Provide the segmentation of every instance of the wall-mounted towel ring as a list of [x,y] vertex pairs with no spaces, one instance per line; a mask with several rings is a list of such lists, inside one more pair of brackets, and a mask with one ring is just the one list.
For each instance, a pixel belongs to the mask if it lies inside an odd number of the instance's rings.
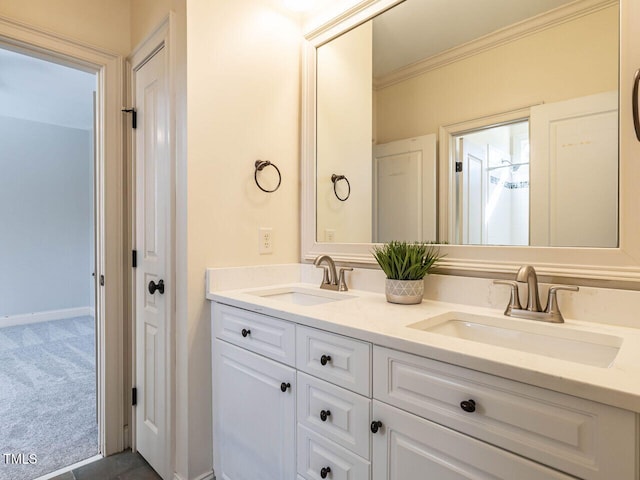
[[[276,165],[271,162],[267,160],[266,161],[260,160],[256,160],[255,165],[255,169],[254,176],[255,182],[259,189],[267,193],[271,193],[276,191],[280,187],[281,181],[281,175],[280,171]],[[266,166],[272,166],[276,171],[278,175],[278,182],[275,188],[271,190],[266,189],[261,186],[258,180],[258,172],[263,170]]]
[[[332,174],[331,179],[333,186],[335,196],[341,201],[346,201],[350,196],[351,191],[350,190],[350,184],[348,180],[344,175],[340,175]],[[336,187],[337,183],[341,180],[343,180],[347,183],[348,191],[345,197],[340,197],[337,192]]]

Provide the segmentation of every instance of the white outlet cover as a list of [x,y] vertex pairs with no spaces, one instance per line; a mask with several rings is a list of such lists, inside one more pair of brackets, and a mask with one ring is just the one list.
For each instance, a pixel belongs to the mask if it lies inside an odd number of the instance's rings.
[[273,229],[269,227],[259,227],[258,243],[258,253],[262,255],[263,254],[269,254],[273,253]]

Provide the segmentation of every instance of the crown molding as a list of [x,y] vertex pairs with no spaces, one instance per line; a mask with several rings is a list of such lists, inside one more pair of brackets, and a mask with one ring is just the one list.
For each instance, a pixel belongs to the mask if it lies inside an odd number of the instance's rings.
[[374,90],[379,90],[401,82],[463,59],[534,34],[618,4],[619,0],[579,0],[506,27],[440,53],[411,64],[384,75],[374,78],[373,85]]

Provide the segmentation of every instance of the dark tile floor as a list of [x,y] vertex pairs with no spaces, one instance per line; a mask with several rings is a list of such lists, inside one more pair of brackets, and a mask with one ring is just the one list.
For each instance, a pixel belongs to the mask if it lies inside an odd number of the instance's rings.
[[133,453],[129,450],[124,452],[104,458],[95,462],[85,465],[74,470],[53,478],[52,480],[161,480],[161,478],[138,453]]

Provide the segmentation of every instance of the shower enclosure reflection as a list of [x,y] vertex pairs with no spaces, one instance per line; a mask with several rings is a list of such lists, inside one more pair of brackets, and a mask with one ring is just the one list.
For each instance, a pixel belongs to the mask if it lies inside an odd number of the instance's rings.
[[528,245],[529,227],[529,121],[525,121],[468,132],[454,136],[455,154],[455,207],[456,213],[455,244]]

